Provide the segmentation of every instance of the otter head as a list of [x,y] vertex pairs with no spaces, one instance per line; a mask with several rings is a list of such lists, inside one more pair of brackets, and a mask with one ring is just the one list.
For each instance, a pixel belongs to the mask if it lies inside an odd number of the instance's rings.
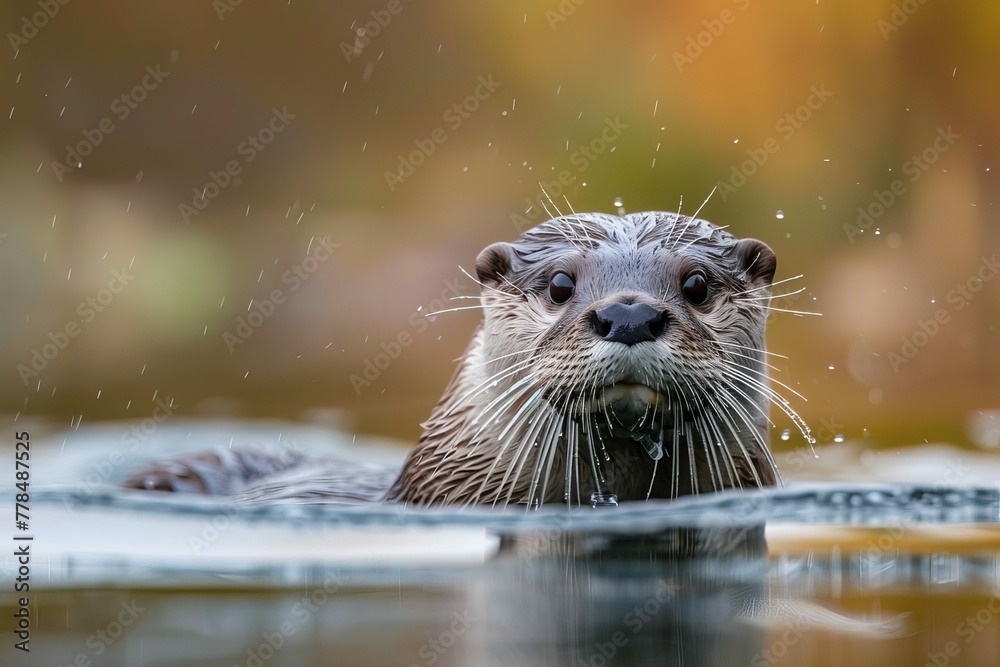
[[435,502],[613,502],[619,499],[667,498],[725,488],[774,485],[778,476],[768,450],[768,407],[772,401],[788,412],[787,403],[767,383],[764,331],[776,261],[773,251],[761,241],[737,238],[709,222],[668,213],[652,212],[622,216],[587,214],[558,217],[524,233],[516,242],[492,244],[479,254],[475,269],[481,285],[484,322],[445,397],[426,426],[425,434],[402,476],[425,474],[431,496],[411,492],[408,499]]

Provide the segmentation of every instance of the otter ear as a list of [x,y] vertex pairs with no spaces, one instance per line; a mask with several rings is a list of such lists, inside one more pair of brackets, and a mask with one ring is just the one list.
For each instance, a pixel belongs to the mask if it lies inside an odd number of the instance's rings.
[[776,257],[772,249],[764,243],[755,239],[742,239],[736,244],[735,249],[739,270],[746,274],[747,283],[754,286],[771,285],[776,269]]
[[501,282],[501,276],[507,275],[511,269],[513,249],[510,243],[499,242],[486,247],[478,256],[476,262],[476,271],[479,281],[485,285],[495,286]]

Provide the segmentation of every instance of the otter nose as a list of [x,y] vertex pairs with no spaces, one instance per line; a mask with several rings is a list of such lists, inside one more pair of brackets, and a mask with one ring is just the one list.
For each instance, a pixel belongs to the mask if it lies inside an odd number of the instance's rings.
[[629,304],[618,302],[602,308],[594,313],[593,321],[594,329],[599,336],[605,340],[630,345],[646,341],[653,341],[662,334],[665,328],[665,313],[645,303],[637,303]]

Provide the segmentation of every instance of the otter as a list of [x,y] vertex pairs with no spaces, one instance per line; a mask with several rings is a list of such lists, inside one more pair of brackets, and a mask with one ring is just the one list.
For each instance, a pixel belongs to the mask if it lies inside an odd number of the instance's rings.
[[416,505],[612,505],[625,500],[665,499],[735,488],[775,486],[781,479],[769,449],[769,407],[773,404],[793,419],[809,440],[808,428],[769,382],[764,333],[776,267],[775,253],[762,241],[738,238],[708,221],[663,211],[614,216],[596,213],[559,216],[525,232],[513,243],[494,243],[479,253],[475,267],[483,318],[442,397],[423,426],[423,433],[398,474],[335,461],[318,461],[294,454],[251,450],[195,455],[153,465],[127,479],[124,486],[140,489],[237,494],[250,502],[284,498],[397,502]]

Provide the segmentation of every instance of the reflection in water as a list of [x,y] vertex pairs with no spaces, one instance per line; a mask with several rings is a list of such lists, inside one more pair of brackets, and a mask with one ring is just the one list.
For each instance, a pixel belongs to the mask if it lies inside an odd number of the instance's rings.
[[[600,666],[613,664],[636,665],[765,665],[784,655],[807,632],[819,628],[856,637],[895,636],[900,629],[899,616],[884,622],[851,618],[808,602],[772,594],[763,524],[745,527],[672,529],[644,537],[624,537],[619,535],[531,533],[504,538],[497,566],[486,570],[473,590],[488,611],[489,622],[481,625],[479,664]],[[775,628],[783,631],[773,646],[768,637]]]
[[612,664],[746,665],[765,643],[764,629],[736,621],[751,611],[767,598],[767,564],[762,525],[751,529],[671,529],[659,535],[635,538],[589,534],[552,536],[529,534],[504,540],[499,564],[482,577],[478,594],[490,601],[493,622],[483,627],[483,664],[602,666]]

